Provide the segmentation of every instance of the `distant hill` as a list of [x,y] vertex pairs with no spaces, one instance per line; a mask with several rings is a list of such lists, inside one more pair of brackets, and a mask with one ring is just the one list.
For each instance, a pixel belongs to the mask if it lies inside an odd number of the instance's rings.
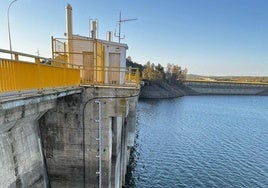
[[193,79],[193,80],[197,79],[197,80],[203,77],[204,76],[192,74],[187,74],[186,77],[186,79]]
[[268,83],[268,76],[263,77],[262,75],[261,77],[255,76],[204,76],[192,74],[187,74],[186,76],[186,80],[196,80],[213,81],[225,81],[242,82],[253,82]]

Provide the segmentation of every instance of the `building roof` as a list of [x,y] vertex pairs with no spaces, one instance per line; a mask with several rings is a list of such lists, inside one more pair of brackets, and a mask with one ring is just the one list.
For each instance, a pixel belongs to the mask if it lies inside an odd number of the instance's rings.
[[91,41],[95,40],[103,44],[116,46],[120,47],[124,47],[124,48],[128,49],[128,45],[123,43],[121,43],[110,41],[99,39],[93,39],[89,37],[78,35],[76,34],[75,36],[73,33],[73,37],[76,38],[76,37],[80,39],[89,40],[93,40]]

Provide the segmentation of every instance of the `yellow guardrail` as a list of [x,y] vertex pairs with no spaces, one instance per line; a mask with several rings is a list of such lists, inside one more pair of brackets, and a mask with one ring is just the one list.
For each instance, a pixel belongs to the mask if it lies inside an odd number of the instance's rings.
[[[43,57],[26,54],[7,50],[0,49],[0,54],[6,54],[5,58],[0,57],[0,93],[19,92],[27,90],[39,90],[41,91],[46,89],[67,87],[83,85],[94,85],[117,86],[128,86],[138,88],[139,86],[139,73],[138,69],[129,67],[130,68],[122,67],[106,67],[102,66],[88,67],[65,63],[61,61],[53,59],[48,59]],[[10,58],[11,53],[13,58]]]
[[[118,62],[114,63],[110,62],[114,66],[105,66],[105,58],[104,47],[102,43],[96,40],[90,42],[86,39],[77,37],[69,40],[62,38],[52,38],[52,53],[53,59],[59,59],[64,61],[68,60],[70,62],[76,63],[80,65],[81,69],[81,84],[86,85],[92,85],[117,86],[119,87],[124,86],[139,87],[139,73],[138,69],[115,66]],[[87,44],[87,51],[82,51],[81,45],[84,45]],[[67,51],[68,43],[71,44],[72,48],[71,52]],[[80,46],[79,48],[73,46]]]
[[139,87],[139,71],[137,68],[133,68],[129,67],[128,68],[124,67],[115,67],[101,66],[97,66],[91,67],[81,66],[81,84],[86,85],[95,85],[116,86],[124,86]]
[[16,52],[11,52],[7,50],[0,49],[0,53],[6,54],[9,58],[11,53],[14,58],[10,59],[4,58],[0,58],[0,93],[9,92],[19,92],[25,90],[43,90],[47,88],[66,87],[75,86],[79,86],[80,82],[80,70],[78,66],[73,65],[49,59],[42,57]]
[[140,73],[138,68],[133,68],[129,67],[128,70],[128,71],[125,76],[125,80],[127,84],[136,84],[134,85],[139,86],[140,82]]

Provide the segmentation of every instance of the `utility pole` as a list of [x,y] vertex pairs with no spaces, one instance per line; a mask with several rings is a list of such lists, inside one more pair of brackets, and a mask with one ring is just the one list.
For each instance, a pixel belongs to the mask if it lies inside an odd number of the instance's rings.
[[39,55],[40,57],[40,53],[38,48],[36,52],[38,57]]
[[113,36],[118,37],[118,41],[120,44],[121,39],[124,39],[125,37],[126,36],[122,37],[121,36],[121,24],[129,21],[133,21],[137,20],[137,18],[129,19],[124,19],[122,20],[121,16],[121,12],[120,10],[119,19],[117,22],[118,22],[118,31],[119,29],[118,36],[115,31],[115,35]]
[[11,7],[13,3],[14,3],[18,0],[13,0],[9,5],[7,13],[8,25],[8,29],[9,39],[9,43],[11,54],[11,61],[13,59],[12,50],[12,46],[11,37],[10,28],[9,13]]

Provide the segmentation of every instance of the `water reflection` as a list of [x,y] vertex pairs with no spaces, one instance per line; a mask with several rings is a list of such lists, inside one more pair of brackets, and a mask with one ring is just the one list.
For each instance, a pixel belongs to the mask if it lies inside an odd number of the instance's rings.
[[128,187],[219,187],[268,187],[268,164],[266,159],[268,158],[268,145],[267,141],[268,135],[268,109],[267,111],[268,97],[263,97],[249,96],[245,97],[235,96],[206,96],[200,97],[185,97],[176,99],[156,101],[156,100],[143,101],[139,102],[136,140],[135,145],[131,153],[130,164],[128,168],[127,181]]

